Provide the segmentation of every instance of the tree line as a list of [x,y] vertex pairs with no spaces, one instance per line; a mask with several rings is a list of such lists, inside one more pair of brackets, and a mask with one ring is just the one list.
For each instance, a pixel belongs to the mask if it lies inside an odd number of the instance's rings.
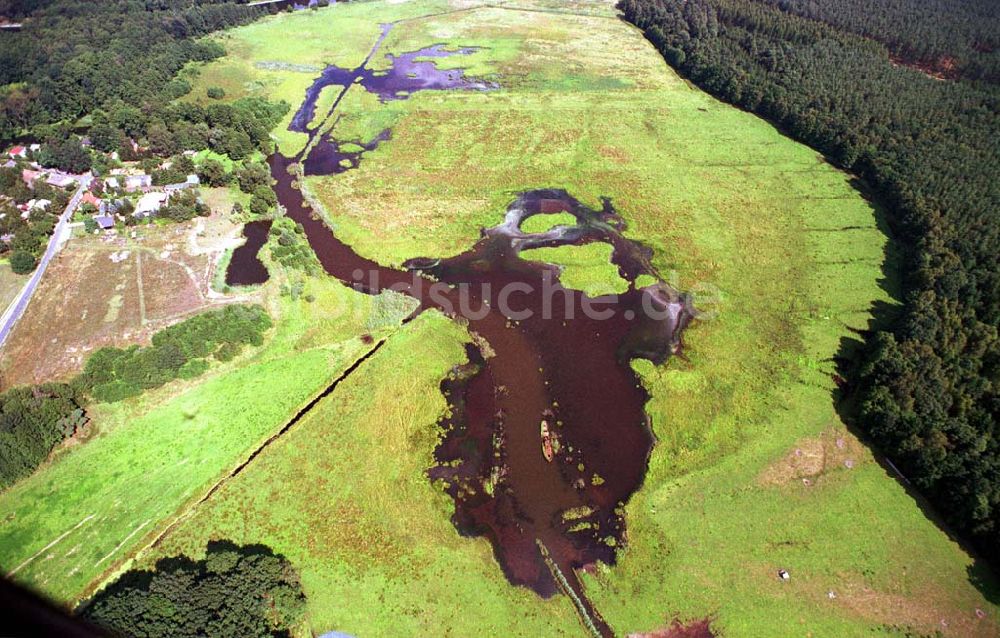
[[[863,177],[888,209],[895,238],[905,253],[903,310],[889,329],[869,334],[862,359],[849,377],[850,387],[860,406],[857,422],[935,504],[944,517],[996,560],[1000,554],[1000,284],[1000,228],[997,205],[1000,200],[1000,86],[985,77],[940,81],[894,63],[885,43],[913,40],[927,29],[939,34],[930,40],[932,55],[951,52],[960,57],[963,71],[992,65],[993,54],[977,50],[994,44],[962,30],[949,31],[955,20],[972,25],[983,3],[946,3],[961,15],[939,24],[918,22],[901,11],[862,0],[801,2],[770,0],[623,0],[618,4],[626,19],[639,27],[670,64],[711,94],[770,119],[795,138],[823,152],[837,164]],[[996,4],[988,18],[996,24]]]
[[258,346],[263,343],[263,333],[271,327],[272,321],[262,307],[230,305],[222,309],[205,312],[154,333],[150,346],[124,348],[104,347],[91,354],[82,372],[67,383],[49,383],[36,386],[16,387],[0,394],[0,490],[5,488],[34,471],[58,443],[71,436],[86,422],[85,409],[89,401],[114,402],[129,398],[178,378],[194,378],[206,371],[210,360],[230,361],[247,345]]

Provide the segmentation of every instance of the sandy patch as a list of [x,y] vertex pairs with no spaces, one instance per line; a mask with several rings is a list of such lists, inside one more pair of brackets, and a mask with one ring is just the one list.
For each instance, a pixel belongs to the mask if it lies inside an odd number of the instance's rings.
[[831,472],[851,470],[860,464],[872,461],[870,453],[854,436],[843,429],[827,430],[818,437],[812,437],[799,440],[792,449],[788,451],[784,457],[768,466],[758,477],[758,483],[764,485],[784,485],[796,481],[808,486]]

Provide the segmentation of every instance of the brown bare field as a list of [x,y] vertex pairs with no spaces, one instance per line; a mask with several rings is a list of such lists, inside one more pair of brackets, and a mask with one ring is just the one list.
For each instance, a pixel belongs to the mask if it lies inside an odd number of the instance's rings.
[[181,224],[143,226],[125,234],[85,236],[71,240],[51,264],[26,311],[0,352],[0,388],[65,379],[79,371],[90,352],[101,347],[146,344],[154,332],[200,311],[246,297],[231,297],[215,292],[209,287],[221,252],[239,242],[239,227],[219,214]]

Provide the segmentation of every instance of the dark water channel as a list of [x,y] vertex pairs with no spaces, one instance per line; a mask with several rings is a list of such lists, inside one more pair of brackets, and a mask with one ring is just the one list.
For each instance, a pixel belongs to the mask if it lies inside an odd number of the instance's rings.
[[244,224],[243,233],[247,241],[233,251],[226,273],[225,283],[231,286],[254,285],[266,282],[268,278],[268,270],[259,258],[259,251],[266,242],[271,225],[271,220],[260,220]]
[[[567,588],[601,635],[612,633],[587,601],[575,572],[600,560],[611,565],[626,539],[621,507],[642,484],[654,439],[644,405],[649,397],[629,364],[635,357],[662,363],[680,348],[682,331],[695,314],[687,297],[665,285],[652,265],[650,249],[623,236],[625,222],[608,200],[593,210],[558,188],[522,192],[467,251],[453,258],[415,258],[399,269],[385,267],[362,256],[338,239],[304,202],[290,169],[299,163],[308,174],[335,174],[358,165],[361,153],[349,158],[339,150],[343,142],[327,138],[325,144],[316,144],[318,132],[305,127],[313,119],[318,91],[328,84],[354,83],[340,69],[326,71],[311,87],[291,126],[312,136],[308,157],[287,158],[275,153],[269,160],[278,198],[290,217],[301,224],[326,273],[371,295],[391,288],[416,298],[422,309],[436,309],[467,324],[479,344],[468,346],[469,361],[440,386],[453,410],[441,423],[442,437],[427,475],[455,500],[454,523],[461,534],[486,536],[492,543],[497,561],[511,583],[527,587],[546,597]],[[520,258],[525,248],[584,244],[603,241],[613,247],[611,259],[626,280],[649,274],[658,282],[641,288],[632,283],[624,294],[593,299],[560,284],[556,267]],[[377,75],[360,68],[352,72],[365,88],[385,99],[399,99],[421,88],[444,89],[434,73],[447,73],[465,88],[493,88],[454,71],[432,73],[433,62],[417,62],[414,58],[448,54],[438,46],[390,59],[403,71]],[[519,226],[528,216],[570,212],[577,222],[539,233],[523,233]],[[362,147],[369,150],[391,138],[387,131]]]

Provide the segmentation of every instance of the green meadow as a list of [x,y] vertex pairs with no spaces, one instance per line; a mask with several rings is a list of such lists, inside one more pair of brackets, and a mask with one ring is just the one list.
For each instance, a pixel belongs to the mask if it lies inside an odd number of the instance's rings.
[[[1000,632],[997,585],[845,425],[835,403],[834,356],[849,351],[876,304],[896,305],[896,263],[879,210],[853,188],[851,178],[764,121],[710,98],[675,74],[638,32],[618,19],[609,1],[379,0],[273,16],[217,36],[229,55],[185,70],[195,87],[188,99],[203,101],[208,86],[223,86],[227,100],[253,94],[288,100],[295,108],[323,65],[356,66],[369,54],[385,22],[396,22],[370,64],[384,69],[386,57],[436,44],[478,49],[437,62],[498,83],[493,91],[426,91],[386,104],[353,85],[326,126],[339,139],[366,142],[389,126],[393,135],[346,174],[306,178],[302,186],[322,204],[339,237],[365,256],[387,264],[464,252],[528,188],[562,188],[592,208],[607,196],[628,224],[626,234],[650,247],[662,279],[694,295],[702,314],[685,335],[683,354],[658,367],[642,360],[632,364],[651,396],[647,408],[657,440],[643,486],[624,507],[629,534],[616,564],[581,574],[589,599],[619,635],[656,630],[672,621],[709,618],[719,634],[734,637],[917,635],[994,636]],[[98,408],[94,438],[65,452],[0,498],[0,556],[7,572],[27,561],[14,578],[68,602],[128,565],[150,566],[159,557],[203,551],[209,538],[266,544],[296,565],[308,600],[308,632],[343,631],[360,636],[584,636],[585,630],[564,595],[545,600],[506,582],[485,539],[461,537],[451,525],[452,501],[425,478],[447,406],[438,384],[464,358],[465,329],[432,312],[399,326],[406,309],[390,297],[362,298],[327,279],[306,279],[312,302],[279,295],[280,277],[263,288],[277,326],[265,345],[191,383],[176,383],[124,405]],[[595,294],[621,290],[625,283],[607,263],[607,249],[597,245],[527,251],[523,256],[560,265],[564,284]],[[363,332],[386,342],[300,421],[201,504],[200,497],[365,351]],[[274,133],[282,153],[293,154],[305,145],[305,136],[285,131],[291,113]],[[138,551],[176,519],[156,548]],[[566,219],[528,219],[532,231]],[[343,314],[348,301],[363,311]]]
[[391,333],[410,310],[402,307],[393,312],[386,299],[366,297],[327,280],[310,280],[298,300],[277,294],[280,276],[266,288],[268,310],[278,321],[265,344],[193,381],[178,381],[130,400],[113,404],[98,404],[87,410],[92,420],[84,440],[62,450],[36,473],[0,495],[0,554],[5,575],[69,605],[109,575],[126,567],[134,555],[186,512],[186,507],[200,498],[371,347],[358,338],[363,332],[378,337]]
[[530,261],[538,261],[558,265],[560,269],[560,283],[567,287],[582,291],[590,297],[613,294],[621,294],[627,291],[629,282],[621,277],[616,266],[610,263],[613,250],[610,244],[600,243],[592,243],[580,246],[565,246],[529,249],[522,251],[521,258]]

